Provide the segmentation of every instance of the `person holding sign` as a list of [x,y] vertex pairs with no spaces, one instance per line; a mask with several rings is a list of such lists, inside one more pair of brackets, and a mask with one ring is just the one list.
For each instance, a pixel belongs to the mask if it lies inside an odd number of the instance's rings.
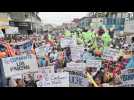
[[107,31],[102,35],[102,39],[104,43],[104,47],[109,47],[109,45],[112,39],[111,38],[108,32]]

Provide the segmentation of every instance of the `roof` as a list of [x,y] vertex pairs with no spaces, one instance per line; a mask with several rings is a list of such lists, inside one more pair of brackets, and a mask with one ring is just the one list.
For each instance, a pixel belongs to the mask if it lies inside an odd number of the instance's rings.
[[79,20],[87,19],[90,17],[83,17]]

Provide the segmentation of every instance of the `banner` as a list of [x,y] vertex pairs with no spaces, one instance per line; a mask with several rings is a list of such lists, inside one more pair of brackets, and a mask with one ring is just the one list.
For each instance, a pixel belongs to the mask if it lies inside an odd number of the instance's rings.
[[38,67],[35,55],[29,54],[31,55],[22,55],[13,57],[3,58],[2,59],[3,68],[4,68],[5,77],[10,77],[17,74],[21,74],[29,72],[34,72],[38,70]]
[[71,56],[73,61],[81,60],[81,56],[84,51],[84,47],[82,46],[77,46],[75,47],[71,47]]
[[60,44],[61,48],[70,47],[75,47],[77,43],[76,44],[76,39],[70,38],[63,38],[60,40]]
[[105,48],[103,52],[102,58],[108,60],[116,61],[118,59],[120,51],[115,49],[109,48]]
[[32,42],[33,41],[27,41],[29,40],[21,42],[20,42],[13,44],[15,50],[19,51],[20,53],[24,53],[32,50],[32,45],[33,47]]
[[45,79],[37,82],[37,87],[69,87],[69,73],[67,72],[61,72],[63,73],[58,73],[50,74],[50,79],[49,77],[46,81]]
[[4,31],[6,31],[6,34],[19,34],[18,27],[10,27]]
[[0,26],[9,26],[9,21],[1,21],[0,19]]

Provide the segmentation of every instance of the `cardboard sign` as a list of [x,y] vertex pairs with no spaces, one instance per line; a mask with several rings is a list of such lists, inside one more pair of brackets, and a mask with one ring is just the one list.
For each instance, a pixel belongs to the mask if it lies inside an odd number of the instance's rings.
[[73,61],[81,60],[81,56],[84,51],[84,47],[82,46],[75,46],[77,47],[72,47],[71,50],[71,56]]
[[40,57],[45,57],[45,48],[46,47],[42,46],[35,49],[35,51],[37,56]]
[[68,72],[64,72],[62,73],[58,73],[50,74],[51,77],[46,80],[45,79],[37,82],[37,87],[69,87],[69,73]]
[[60,44],[61,48],[70,47],[75,47],[77,43],[76,44],[76,39],[70,38],[63,38],[60,40]]
[[5,77],[10,77],[17,74],[21,74],[29,72],[34,72],[38,70],[38,67],[35,55],[29,54],[31,55],[22,55],[13,57],[3,58],[2,59],[2,63],[4,70],[5,73]]
[[110,48],[106,48],[105,50],[104,48],[103,54],[102,58],[103,56],[103,59],[115,61],[118,59],[120,51],[115,49]]

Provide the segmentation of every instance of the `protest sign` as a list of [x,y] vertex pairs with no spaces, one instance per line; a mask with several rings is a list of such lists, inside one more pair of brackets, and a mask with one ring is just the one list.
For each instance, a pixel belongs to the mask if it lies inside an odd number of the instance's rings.
[[100,60],[87,60],[86,64],[90,67],[101,68],[102,61]]
[[69,73],[67,72],[63,72],[61,73],[56,73],[50,74],[51,77],[46,80],[47,79],[42,80],[38,82],[37,83],[37,87],[69,87]]
[[100,60],[87,60],[86,65],[88,68],[92,68],[92,75],[94,76],[97,72],[102,66],[102,61]]
[[5,77],[11,77],[12,75],[21,74],[28,72],[34,72],[38,70],[38,67],[35,55],[29,54],[31,55],[23,55],[12,57],[2,58],[2,64],[4,69]]
[[87,87],[89,84],[88,80],[86,79],[84,74],[86,70],[86,64],[84,63],[80,63],[70,62],[72,63],[67,63],[67,67],[64,68],[64,71],[69,72],[69,83],[70,87]]
[[67,67],[64,68],[64,70],[74,70],[77,71],[75,70],[80,71],[85,71],[86,67],[86,64],[85,63],[81,63],[69,62],[71,63],[67,63]]
[[38,72],[47,73],[54,73],[54,66],[45,66],[47,67],[42,67],[38,68]]
[[45,48],[46,47],[42,46],[35,49],[35,51],[37,56],[39,57],[43,57],[44,59],[45,55]]
[[86,72],[83,71],[79,71],[78,71],[71,70],[66,72],[69,72],[69,86],[72,87],[88,87],[89,86],[89,82],[86,78],[84,73]]
[[77,43],[76,44],[76,39],[70,38],[63,38],[60,40],[60,44],[61,48],[70,47],[75,47]]
[[32,43],[33,42],[28,40],[26,41],[15,43],[13,45],[14,49],[20,52],[21,53],[25,53],[32,50],[32,45],[33,47]]
[[71,47],[71,56],[73,61],[76,61],[81,60],[81,56],[84,51],[84,47],[82,46],[78,46],[74,47]]
[[[51,76],[48,76],[53,73],[54,73],[54,66],[45,66],[47,67],[42,67],[38,68],[38,72],[36,74],[35,72],[34,79],[37,80],[39,76],[40,77],[42,77],[39,79],[43,79],[41,78],[45,79],[44,78],[47,79]],[[44,76],[45,76],[46,77],[44,77]]]
[[133,85],[134,86],[133,82],[134,84],[134,69],[126,69],[122,71],[121,72],[121,80],[123,85],[128,86],[132,86]]
[[113,60],[114,61],[118,59],[120,51],[115,49],[109,48],[105,48],[103,52],[102,58],[108,60]]

